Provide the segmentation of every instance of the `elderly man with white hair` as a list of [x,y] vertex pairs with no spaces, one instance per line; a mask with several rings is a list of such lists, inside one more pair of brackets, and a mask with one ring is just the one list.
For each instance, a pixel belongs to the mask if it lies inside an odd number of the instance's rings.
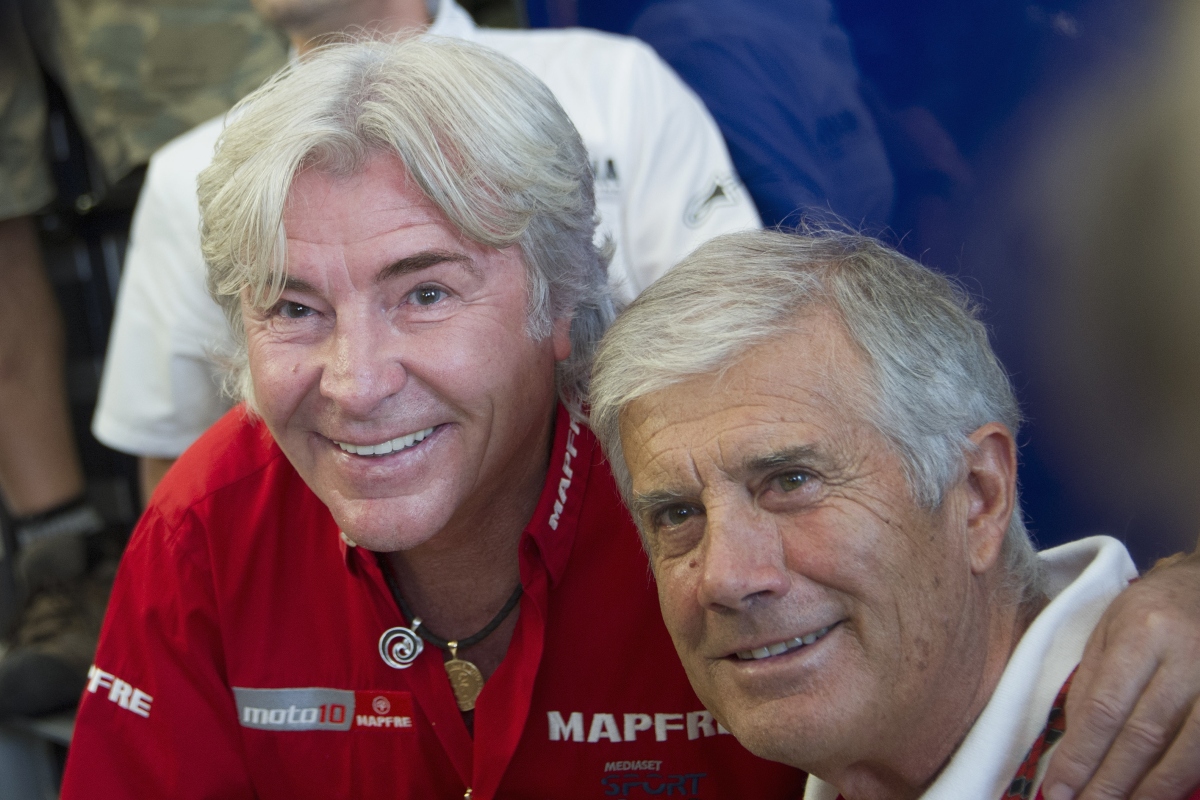
[[[1062,734],[1070,681],[1095,625],[1136,571],[1122,544],[1105,536],[1087,539],[1037,554],[1027,535],[1017,496],[1016,438],[1020,416],[1009,382],[965,296],[947,280],[868,238],[831,233],[811,236],[758,232],[720,237],[697,251],[637,299],[609,331],[597,354],[592,383],[592,423],[646,543],[665,621],[693,685],[708,709],[752,752],[811,772],[806,798],[1038,798],[1051,748]],[[1185,733],[1163,760],[1186,773],[1174,787],[1144,783],[1141,796],[1186,796],[1196,789],[1195,746],[1200,713],[1194,706],[1175,719]],[[1194,660],[1177,679],[1197,672]]]

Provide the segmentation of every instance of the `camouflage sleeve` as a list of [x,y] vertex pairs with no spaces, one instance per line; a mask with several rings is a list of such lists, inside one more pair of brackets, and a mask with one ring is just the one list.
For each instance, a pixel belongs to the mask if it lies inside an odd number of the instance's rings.
[[0,220],[23,216],[37,211],[54,197],[54,188],[44,153],[44,133],[46,118],[46,105],[42,81],[32,47],[26,36],[17,3],[3,1],[0,5]]
[[26,21],[37,32],[37,53],[68,95],[73,113],[110,181],[118,180],[135,167],[143,165],[160,145],[201,123],[221,114],[282,66],[287,58],[286,39],[255,14],[248,0],[168,0],[133,2],[125,0],[49,0],[24,5],[39,19]]

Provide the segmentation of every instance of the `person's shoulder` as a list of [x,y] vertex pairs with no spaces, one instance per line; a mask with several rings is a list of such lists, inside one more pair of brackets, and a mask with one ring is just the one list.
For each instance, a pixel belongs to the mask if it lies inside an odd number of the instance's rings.
[[665,119],[695,103],[690,91],[667,64],[646,44],[631,37],[583,29],[550,29],[505,31],[480,29],[477,41],[508,56],[527,69],[548,86],[575,125],[593,156],[637,146],[638,142],[657,139]]
[[154,492],[149,505],[170,525],[177,524],[182,518],[207,503],[237,504],[241,495],[251,496],[259,491],[263,472],[275,464],[287,462],[263,421],[239,403],[214,424],[178,458]]
[[198,221],[199,213],[196,184],[200,172],[211,163],[217,142],[225,126],[226,116],[222,115],[201,124],[172,140],[154,153],[150,160],[139,199],[135,228],[139,236],[158,236],[163,232],[154,229],[162,224],[175,231],[184,227],[191,229]]
[[585,75],[594,79],[608,79],[629,74],[630,68],[639,67],[653,71],[666,69],[665,65],[650,46],[633,37],[582,28],[520,30],[508,30],[480,28],[477,35],[478,42],[504,53],[528,68],[545,81],[539,67],[554,66],[560,74]]
[[628,52],[636,52],[650,48],[635,37],[593,29],[576,27],[564,28],[509,29],[481,27],[477,29],[477,36],[480,42],[492,46],[493,41],[533,48],[555,49],[578,45],[607,49],[617,53]]

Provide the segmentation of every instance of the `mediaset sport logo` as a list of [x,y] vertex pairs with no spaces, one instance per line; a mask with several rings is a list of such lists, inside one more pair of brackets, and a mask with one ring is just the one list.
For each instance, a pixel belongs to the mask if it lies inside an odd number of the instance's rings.
[[690,773],[662,774],[662,760],[625,760],[606,762],[604,769],[606,774],[601,780],[605,795],[626,797],[640,794],[691,797],[699,796],[702,778],[707,777],[707,773]]
[[643,794],[688,797],[699,797],[701,781],[708,773],[691,773],[663,775],[657,772],[642,773],[636,772],[606,775],[601,781],[606,796],[618,796],[625,797]]

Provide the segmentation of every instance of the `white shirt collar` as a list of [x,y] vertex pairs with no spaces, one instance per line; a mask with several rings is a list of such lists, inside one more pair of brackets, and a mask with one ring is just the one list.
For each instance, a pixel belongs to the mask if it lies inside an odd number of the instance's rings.
[[[1138,572],[1123,545],[1110,537],[1094,536],[1038,553],[1046,570],[1048,603],[1024,634],[1013,653],[993,695],[944,770],[922,796],[922,800],[954,800],[965,797],[997,797],[1002,794],[1037,735],[1044,727],[1055,696],[1080,659],[1089,636],[1108,605]],[[804,800],[834,800],[839,794],[830,784],[809,776]]]

